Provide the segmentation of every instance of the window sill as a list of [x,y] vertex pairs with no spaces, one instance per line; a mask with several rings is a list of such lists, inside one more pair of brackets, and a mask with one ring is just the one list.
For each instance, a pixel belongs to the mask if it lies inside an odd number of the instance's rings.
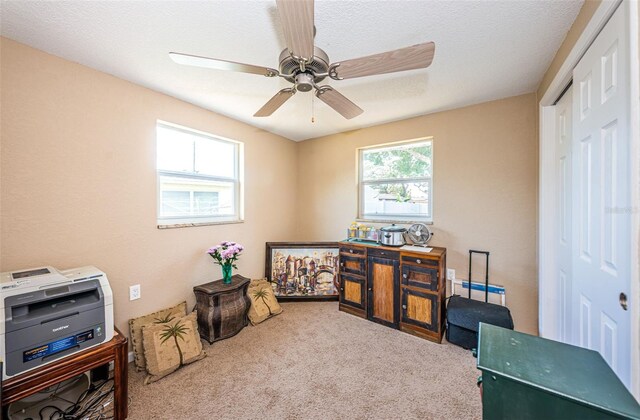
[[203,226],[218,225],[235,224],[239,224],[244,223],[244,220],[230,220],[226,221],[216,221],[196,222],[186,223],[164,224],[158,224],[157,227],[159,229],[165,229],[182,228]]
[[416,220],[400,219],[374,219],[360,218],[356,218],[356,222],[379,223],[386,223],[405,224],[409,224],[420,223],[428,225],[433,225],[433,221]]

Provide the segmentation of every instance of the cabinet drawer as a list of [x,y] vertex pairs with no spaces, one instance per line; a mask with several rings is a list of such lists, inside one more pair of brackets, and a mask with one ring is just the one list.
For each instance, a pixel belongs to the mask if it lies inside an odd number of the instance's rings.
[[365,309],[365,296],[366,286],[364,276],[363,278],[342,274],[340,277],[340,303],[359,309]]
[[428,266],[420,266],[418,265],[402,264],[402,275],[401,281],[403,285],[417,287],[433,291],[438,291],[438,269]]
[[366,252],[365,248],[363,247],[347,246],[341,245],[339,249],[340,253],[343,254],[359,255],[364,256]]
[[438,295],[429,293],[416,291],[406,288],[402,288],[402,297],[401,320],[404,323],[410,324],[436,332],[438,331]]
[[390,259],[399,260],[399,256],[401,254],[397,251],[390,251],[386,249],[382,249],[370,248],[368,251],[368,256],[372,256]]
[[362,276],[366,276],[366,257],[362,256],[340,255],[340,272],[346,274],[353,274]]
[[434,260],[426,257],[414,256],[403,255],[402,258],[402,262],[405,263],[405,262],[414,264],[419,265],[423,265],[437,268],[439,264],[438,260]]

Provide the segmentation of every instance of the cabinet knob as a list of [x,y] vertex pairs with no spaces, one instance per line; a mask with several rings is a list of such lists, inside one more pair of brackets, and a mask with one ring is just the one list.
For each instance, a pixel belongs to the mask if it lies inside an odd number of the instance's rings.
[[405,274],[403,274],[403,278],[406,279],[408,278],[408,276],[405,272]]
[[339,289],[342,291],[344,291],[344,288]]
[[368,288],[369,291],[372,291],[372,288]]
[[340,264],[341,267],[344,267],[344,263],[342,261]]
[[385,252],[380,252],[381,255],[385,255]]
[[419,259],[417,259],[416,262],[417,264],[421,264],[421,260]]
[[355,252],[353,250],[349,250],[350,254],[351,253]]
[[407,305],[402,305],[403,310],[404,309],[407,309]]

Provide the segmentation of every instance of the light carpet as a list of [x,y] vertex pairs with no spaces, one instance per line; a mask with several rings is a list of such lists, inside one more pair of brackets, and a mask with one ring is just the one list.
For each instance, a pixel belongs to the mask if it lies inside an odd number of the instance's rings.
[[480,397],[475,383],[478,373],[471,353],[448,343],[438,344],[338,311],[337,302],[303,302],[299,303],[283,303],[283,313],[255,327],[249,325],[234,337],[204,346],[208,356],[155,383],[143,385],[144,373],[139,373],[130,365],[129,394],[132,400],[129,409],[129,419],[443,419],[480,419],[482,415]]

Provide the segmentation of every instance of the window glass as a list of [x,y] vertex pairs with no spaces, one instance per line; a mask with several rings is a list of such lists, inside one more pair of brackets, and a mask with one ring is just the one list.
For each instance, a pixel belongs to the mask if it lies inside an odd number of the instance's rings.
[[359,215],[360,219],[402,221],[432,221],[432,173],[433,151],[431,139],[386,146],[359,149],[360,176],[359,183],[359,198],[360,208]]
[[200,132],[191,132],[187,129],[159,123],[157,128],[157,161],[159,198],[158,207],[158,225],[173,225],[231,221],[240,220],[240,147],[239,143],[206,135]]
[[162,191],[162,204],[163,208],[162,211],[165,216],[188,216],[190,213],[190,195],[188,191]]
[[194,147],[192,139],[186,134],[179,131],[159,126],[157,130],[157,165],[158,169],[179,172],[193,172],[193,167]]
[[425,142],[420,144],[391,147],[379,149],[367,150],[363,150],[363,180],[387,179],[408,178],[431,176],[431,142]]
[[235,146],[231,143],[214,142],[204,139],[197,139],[195,145],[195,172],[208,175],[223,177],[233,178],[235,170],[234,161]]

